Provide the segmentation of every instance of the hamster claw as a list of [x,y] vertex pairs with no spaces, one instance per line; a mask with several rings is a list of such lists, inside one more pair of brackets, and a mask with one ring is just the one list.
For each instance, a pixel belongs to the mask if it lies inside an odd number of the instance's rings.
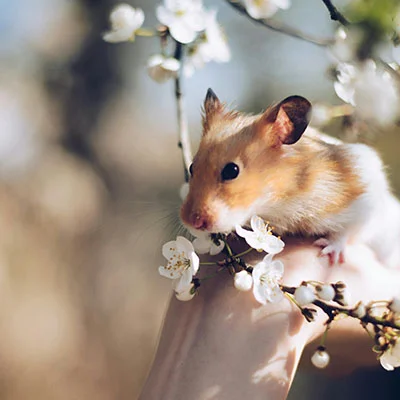
[[329,265],[333,266],[334,265],[341,264],[345,262],[344,252],[344,248],[345,240],[330,240],[326,238],[318,238],[313,244],[313,245],[321,248],[320,256],[327,256],[329,259]]

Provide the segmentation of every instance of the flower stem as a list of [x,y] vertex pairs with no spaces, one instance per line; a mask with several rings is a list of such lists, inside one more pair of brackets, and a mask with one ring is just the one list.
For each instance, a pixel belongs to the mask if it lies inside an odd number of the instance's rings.
[[[328,304],[323,301],[316,299],[318,300],[314,300],[312,304],[324,311],[328,318],[328,322],[333,321],[337,314],[342,314],[357,319],[363,323],[367,324],[371,324],[375,326],[389,327],[400,331],[400,324],[398,324],[392,320],[374,317],[367,313],[366,315],[361,318],[358,317],[352,313],[352,309],[340,306],[337,306],[332,304]],[[294,294],[296,287],[288,287],[282,285],[281,290],[285,293]]]
[[326,328],[322,336],[321,340],[320,345],[325,347],[326,339],[327,341],[328,332],[330,328],[330,324],[329,322],[326,326]]
[[233,257],[233,253],[231,248],[226,240],[224,240],[226,250],[227,250],[229,257]]
[[150,29],[144,28],[140,28],[136,30],[135,33],[136,36],[148,37],[152,37],[160,35],[155,31]]
[[285,289],[281,287],[282,291],[283,291],[285,296],[287,297],[290,302],[291,302],[302,311],[302,308],[292,295],[285,291],[283,290]]
[[323,4],[324,3],[328,10],[330,14],[330,16],[332,20],[340,22],[343,26],[349,25],[349,21],[344,17],[332,3],[331,0],[322,0]]
[[184,45],[176,41],[174,56],[180,63],[180,68],[175,79],[175,95],[177,107],[178,131],[178,146],[181,150],[182,154],[184,169],[185,181],[188,182],[189,178],[189,168],[192,162],[192,156],[190,144],[188,124],[187,116],[185,108],[184,97],[182,89],[182,81],[184,65]]
[[235,255],[235,257],[241,257],[245,255],[250,253],[250,252],[254,250],[254,249],[250,247],[250,248],[245,251],[242,252]]
[[245,15],[254,22],[258,24],[262,25],[274,31],[286,34],[287,35],[316,45],[324,47],[329,45],[333,43],[333,39],[324,39],[318,38],[295,29],[280,22],[270,19],[257,19],[250,16],[247,11],[245,6],[238,0],[226,0],[229,5],[230,5],[240,13]]

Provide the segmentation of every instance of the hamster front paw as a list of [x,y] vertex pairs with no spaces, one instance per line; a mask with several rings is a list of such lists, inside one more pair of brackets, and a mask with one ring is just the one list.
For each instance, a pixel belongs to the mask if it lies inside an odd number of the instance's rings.
[[325,238],[323,237],[316,240],[313,245],[321,248],[320,256],[327,256],[329,259],[329,265],[334,266],[332,265],[341,264],[345,262],[344,254],[344,249],[346,241],[346,237],[342,237],[333,239]]

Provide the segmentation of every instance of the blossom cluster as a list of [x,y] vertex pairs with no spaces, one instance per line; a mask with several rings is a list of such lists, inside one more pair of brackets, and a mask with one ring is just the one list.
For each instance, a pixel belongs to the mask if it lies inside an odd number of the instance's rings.
[[[134,41],[136,36],[160,36],[161,52],[150,57],[147,63],[147,70],[150,77],[158,83],[162,83],[177,77],[180,70],[188,77],[192,76],[196,70],[202,68],[209,62],[225,63],[230,61],[231,55],[226,36],[217,19],[217,11],[213,9],[206,9],[201,0],[164,0],[162,4],[157,6],[155,12],[157,19],[161,25],[157,30],[142,29],[145,17],[142,9],[132,7],[128,4],[123,3],[116,6],[110,14],[111,29],[102,36],[104,40],[111,43]],[[290,0],[245,0],[244,6],[248,14],[255,19],[263,19],[272,17],[279,9],[286,9],[290,7]],[[172,39],[175,43],[186,48],[185,58],[175,50],[173,54],[168,54],[167,38]]]
[[[207,63],[213,61],[219,63],[230,61],[231,53],[224,33],[217,20],[217,11],[213,9],[209,10],[205,9],[201,0],[166,0],[155,9],[157,19],[161,25],[157,30],[143,29],[144,17],[143,9],[134,8],[127,4],[120,4],[113,9],[110,15],[111,30],[103,35],[104,40],[111,43],[133,41],[136,36],[159,36],[161,45],[161,52],[153,55],[148,59],[147,70],[150,77],[158,83],[162,83],[176,77],[181,69],[186,76],[191,76],[197,69],[201,68]],[[179,47],[186,46],[186,61],[183,65],[183,54],[168,54],[168,38],[172,39]]]
[[[351,116],[352,121],[361,120],[378,127],[387,127],[397,122],[400,118],[400,94],[397,81],[400,62],[399,29],[383,37],[368,41],[368,24],[358,24],[338,28],[334,39],[328,50],[334,64],[335,77],[333,87],[338,96],[348,107],[334,107],[316,103],[314,110],[312,123],[317,126],[327,124],[333,118],[339,116]],[[158,83],[163,83],[171,79],[177,78],[181,71],[187,78],[210,62],[225,63],[230,61],[231,55],[226,36],[217,19],[217,11],[213,9],[206,9],[201,0],[164,0],[154,11],[160,24],[156,29],[142,29],[145,18],[143,10],[124,3],[117,5],[110,14],[111,29],[103,35],[104,40],[111,43],[134,41],[136,36],[156,36],[160,38],[161,51],[151,56],[147,62],[147,71],[149,76]],[[291,4],[290,0],[243,0],[243,7],[249,18],[265,21],[273,16],[279,10],[287,10]],[[178,46],[171,52],[167,43],[169,39]],[[393,26],[397,28],[400,17],[396,16],[393,20]],[[383,61],[379,66],[375,60]]]
[[400,63],[400,47],[397,42],[390,38],[379,42],[371,49],[365,49],[365,38],[366,32],[357,27],[338,27],[333,43],[328,49],[329,54],[333,61],[334,87],[336,94],[348,107],[329,107],[319,104],[314,107],[313,124],[317,126],[326,124],[335,116],[350,116],[355,121],[360,120],[377,127],[384,128],[395,124],[400,118],[400,94],[398,82],[398,70]]
[[[269,302],[277,302],[283,298],[283,292],[279,289],[284,270],[283,263],[279,260],[274,260],[274,256],[282,251],[284,247],[284,242],[272,233],[272,229],[259,216],[253,216],[251,220],[251,230],[244,229],[240,226],[236,226],[236,233],[245,239],[250,248],[268,253],[263,260],[255,265],[244,268],[237,263],[235,267],[240,270],[233,269],[234,285],[239,291],[248,291],[252,289],[256,300],[262,304]],[[193,298],[202,280],[195,277],[201,264],[197,254],[205,254],[216,255],[222,252],[228,246],[227,239],[217,238],[207,233],[199,232],[193,242],[179,235],[176,240],[167,243],[163,246],[162,253],[167,260],[167,265],[159,267],[159,273],[163,276],[173,280],[173,287],[178,300],[189,300]]]

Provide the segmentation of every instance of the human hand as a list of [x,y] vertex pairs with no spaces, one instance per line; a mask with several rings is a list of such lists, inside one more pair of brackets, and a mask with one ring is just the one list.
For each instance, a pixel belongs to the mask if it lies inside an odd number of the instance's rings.
[[[263,306],[256,302],[251,293],[238,292],[232,285],[232,279],[226,274],[221,274],[202,285],[199,295],[186,304],[172,299],[165,322],[157,355],[142,395],[140,399],[172,399],[177,400],[189,397],[193,399],[263,399],[267,398],[282,399],[286,397],[298,366],[299,359],[307,343],[318,337],[324,330],[325,315],[319,311],[316,321],[308,323],[294,305],[286,300],[276,304],[269,303]],[[387,299],[398,295],[399,270],[387,269],[378,262],[370,249],[361,245],[348,245],[345,252],[346,262],[341,265],[330,267],[327,259],[318,256],[318,250],[311,241],[287,240],[285,251],[277,256],[285,264],[284,285],[297,286],[304,280],[315,280],[328,283],[340,280],[346,283],[354,302]],[[329,351],[333,359],[327,371],[343,373],[359,366],[377,364],[376,358],[370,349],[372,345],[371,340],[357,321],[348,318],[334,323],[329,335]],[[254,265],[263,255],[254,252],[253,256],[246,261]],[[349,352],[350,347],[358,350]]]

